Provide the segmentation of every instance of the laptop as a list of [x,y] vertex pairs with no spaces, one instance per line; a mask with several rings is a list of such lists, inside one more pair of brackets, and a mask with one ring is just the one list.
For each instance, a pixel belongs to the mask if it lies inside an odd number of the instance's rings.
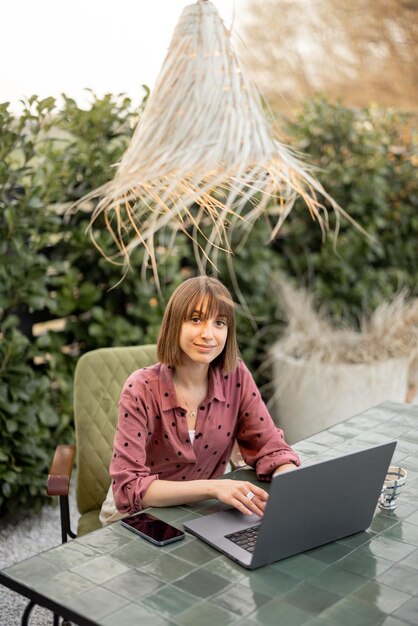
[[255,569],[265,565],[362,531],[370,525],[390,462],[396,445],[396,440],[335,458],[314,462],[276,476],[271,481],[268,500],[263,519],[256,515],[246,516],[233,507],[188,521],[183,524],[186,530],[206,542],[246,568]]

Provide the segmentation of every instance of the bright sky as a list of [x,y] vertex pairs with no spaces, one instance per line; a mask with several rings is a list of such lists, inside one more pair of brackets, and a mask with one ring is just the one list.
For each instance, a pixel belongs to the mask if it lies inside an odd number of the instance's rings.
[[[2,32],[0,39],[0,56],[2,60],[0,78],[0,102],[10,101],[12,110],[19,110],[18,102],[21,97],[35,94],[42,97],[57,96],[63,92],[76,99],[81,106],[90,99],[83,91],[87,86],[101,96],[105,93],[127,93],[135,103],[142,100],[142,83],[152,87],[166,54],[175,27],[184,7],[194,0],[2,0],[1,7]],[[235,13],[243,6],[245,0],[212,0],[229,29]]]

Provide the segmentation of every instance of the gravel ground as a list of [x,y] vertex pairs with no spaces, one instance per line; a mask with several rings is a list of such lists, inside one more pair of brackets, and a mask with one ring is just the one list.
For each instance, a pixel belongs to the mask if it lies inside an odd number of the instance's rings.
[[[0,519],[0,569],[4,568],[38,553],[44,551],[61,543],[60,510],[59,506],[46,506],[38,513],[28,513],[25,517],[21,515],[14,518]],[[23,612],[28,603],[27,599],[1,585],[0,586],[0,626],[16,626],[20,624]],[[32,611],[29,622],[31,626],[51,626],[53,618],[51,612],[36,605]],[[71,522],[72,529],[75,530],[77,525],[78,513],[76,508],[73,488],[70,500]]]

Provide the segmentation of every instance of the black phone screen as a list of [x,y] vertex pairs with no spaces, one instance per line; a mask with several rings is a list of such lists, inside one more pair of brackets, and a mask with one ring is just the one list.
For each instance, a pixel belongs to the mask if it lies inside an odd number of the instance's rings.
[[161,545],[167,543],[181,539],[184,537],[184,533],[180,530],[174,527],[152,515],[147,513],[141,513],[122,519],[121,524],[129,528],[153,542]]

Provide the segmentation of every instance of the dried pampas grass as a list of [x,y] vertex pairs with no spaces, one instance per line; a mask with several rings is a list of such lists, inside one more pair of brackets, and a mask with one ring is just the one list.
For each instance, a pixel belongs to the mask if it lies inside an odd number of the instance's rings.
[[313,295],[303,290],[296,290],[284,281],[280,286],[280,308],[287,323],[283,336],[275,345],[272,352],[277,351],[294,358],[315,362],[341,364],[354,364],[367,363],[394,358],[408,358],[413,369],[418,366],[418,298],[409,298],[405,291],[396,294],[390,302],[382,303],[370,316],[362,318],[360,332],[342,324],[337,326],[326,311],[315,309]]
[[[337,214],[337,229],[341,216],[356,224],[332,199],[313,176],[312,169],[303,164],[292,151],[274,137],[272,126],[264,114],[260,95],[247,78],[231,46],[230,35],[211,2],[199,1],[185,8],[174,33],[163,67],[127,150],[117,167],[114,179],[86,196],[77,205],[101,198],[91,216],[90,233],[95,241],[94,228],[101,220],[112,235],[120,261],[128,265],[131,251],[140,244],[146,248],[145,262],[151,262],[156,273],[154,249],[156,234],[168,228],[173,235],[182,230],[193,242],[200,269],[204,272],[208,263],[216,265],[218,250],[231,252],[231,235],[235,228],[243,228],[243,235],[261,215],[268,215],[274,236],[291,210],[298,195],[303,198],[313,219],[317,220],[324,234],[328,227],[327,212],[318,197],[325,199]],[[269,208],[273,199],[275,207]]]

